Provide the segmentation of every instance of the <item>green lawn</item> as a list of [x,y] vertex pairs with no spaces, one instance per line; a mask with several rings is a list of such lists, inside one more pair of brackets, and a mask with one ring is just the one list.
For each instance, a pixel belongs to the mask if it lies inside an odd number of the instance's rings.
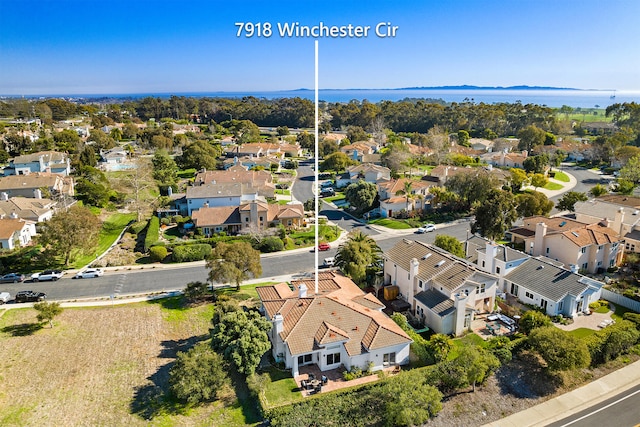
[[290,372],[281,370],[274,367],[271,367],[266,373],[269,380],[265,387],[263,396],[267,407],[274,407],[292,403],[303,399],[302,395],[298,389],[297,385]]
[[99,242],[97,247],[95,253],[83,256],[77,259],[74,263],[70,265],[70,268],[79,268],[89,263],[95,259],[96,255],[104,253],[116,240],[122,231],[127,225],[131,221],[136,219],[136,213],[131,213],[127,214],[115,213],[103,222],[99,237]]
[[191,169],[182,170],[177,172],[177,176],[182,179],[187,179],[194,178],[197,172],[195,168],[189,168]]
[[555,174],[554,178],[557,180],[564,182],[570,182],[570,180],[568,176],[563,172],[559,171],[556,171]]
[[612,319],[618,322],[622,321],[623,319],[624,314],[628,312],[632,312],[633,314],[634,310],[628,309],[618,304],[614,304],[615,308],[615,312],[612,315]]
[[412,228],[410,225],[403,221],[390,218],[380,218],[371,221],[368,223],[382,226],[393,229],[407,229]]
[[256,289],[256,287],[269,285],[277,283],[275,282],[260,282],[260,283],[245,285],[241,285],[240,291],[236,291],[235,287],[223,289],[218,290],[217,293],[221,295],[227,295],[234,299],[242,301],[247,300],[253,298],[258,299],[258,295]]
[[570,333],[569,334],[573,335],[581,339],[583,339],[590,336],[597,331],[594,330],[589,328],[579,328],[568,332]]
[[286,195],[290,196],[291,195],[291,191],[287,189],[276,189],[275,192],[275,194]]
[[323,198],[324,201],[329,202],[333,202],[337,200],[342,200],[346,198],[342,192],[336,192],[334,196],[327,197]]
[[544,186],[545,189],[550,190],[559,190],[563,188],[563,185],[556,183],[552,182],[548,182],[547,185]]

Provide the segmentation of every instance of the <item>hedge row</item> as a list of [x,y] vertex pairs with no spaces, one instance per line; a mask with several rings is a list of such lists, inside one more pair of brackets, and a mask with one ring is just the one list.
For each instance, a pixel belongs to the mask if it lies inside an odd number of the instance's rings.
[[174,262],[187,262],[203,260],[210,254],[212,250],[212,246],[208,244],[194,244],[190,245],[186,245],[176,246],[173,249],[172,258]]
[[158,217],[154,216],[149,220],[144,242],[144,250],[145,252],[149,251],[150,247],[154,245],[159,239],[159,228],[160,222]]

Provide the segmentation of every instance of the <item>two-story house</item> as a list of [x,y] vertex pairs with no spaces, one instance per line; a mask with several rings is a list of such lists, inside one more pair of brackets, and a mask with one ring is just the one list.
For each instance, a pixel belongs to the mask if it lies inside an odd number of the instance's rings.
[[45,195],[56,196],[74,196],[74,184],[73,177],[69,176],[64,176],[57,174],[45,172],[37,172],[26,175],[11,175],[0,178],[0,193],[6,193],[8,198],[16,197],[41,198]]
[[347,167],[346,172],[336,179],[336,187],[341,188],[345,187],[362,179],[363,180],[374,184],[381,180],[390,180],[391,171],[389,168],[369,163],[363,163],[363,164]]
[[404,239],[383,254],[384,266],[384,284],[398,287],[400,297],[406,301],[411,308],[412,313],[437,333],[460,335],[469,328],[476,312],[493,312],[498,281],[494,275],[481,271],[472,264],[449,253],[441,248],[421,242]]
[[540,216],[523,218],[523,225],[510,230],[511,241],[515,243],[524,243],[524,251],[533,256],[542,256],[559,261],[566,265],[576,265],[579,270],[591,273],[601,272],[611,267],[619,265],[622,260],[624,246],[619,234],[602,222],[587,224],[567,218],[561,217],[548,218]]
[[395,322],[382,312],[384,305],[372,294],[366,294],[351,280],[336,271],[324,271],[318,273],[317,283],[314,277],[307,279],[256,288],[262,304],[261,310],[273,325],[269,334],[274,359],[278,362],[283,362],[287,369],[291,369],[294,377],[298,375],[301,366],[316,364],[320,372],[344,366],[347,370],[356,367],[376,371],[391,365],[403,365],[409,363],[409,351],[412,340]]
[[37,172],[47,172],[67,176],[70,174],[70,160],[68,154],[52,151],[34,153],[18,156],[10,160],[9,166],[5,167],[4,172],[4,176],[13,175],[26,175]]
[[[387,181],[379,181],[377,184],[380,203],[380,212],[382,217],[393,217],[397,214],[403,211],[421,210],[425,208],[429,201],[429,188],[432,184],[426,181],[418,181],[405,178],[400,178]],[[409,195],[405,194],[407,182],[410,184]]]

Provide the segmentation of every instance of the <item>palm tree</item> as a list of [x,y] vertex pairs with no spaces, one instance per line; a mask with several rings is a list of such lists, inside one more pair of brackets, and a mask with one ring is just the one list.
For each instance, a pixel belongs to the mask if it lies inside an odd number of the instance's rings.
[[375,241],[369,236],[359,231],[354,231],[349,234],[346,242],[339,247],[335,259],[335,265],[339,268],[358,285],[365,285],[367,276],[372,274],[374,270],[379,269],[382,251]]
[[444,360],[447,356],[449,352],[453,347],[453,341],[447,335],[443,334],[433,334],[429,340],[429,344],[433,350],[434,356],[436,360],[440,361]]
[[404,195],[406,200],[406,204],[405,211],[408,212],[409,210],[409,201],[414,198],[414,194],[412,192],[412,183],[413,182],[406,178],[403,184],[403,189],[396,192],[396,195]]
[[418,166],[418,162],[416,158],[414,157],[409,157],[404,163],[403,161],[403,165],[409,168],[409,177],[413,176],[412,175],[412,169],[417,167]]

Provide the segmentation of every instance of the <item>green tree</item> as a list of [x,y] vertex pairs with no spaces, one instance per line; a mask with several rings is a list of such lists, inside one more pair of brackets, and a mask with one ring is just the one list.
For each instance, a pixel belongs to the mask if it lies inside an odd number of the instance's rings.
[[356,183],[350,184],[345,190],[345,199],[349,202],[350,206],[355,207],[355,212],[359,214],[366,212],[372,209],[377,195],[377,188],[375,184],[367,182],[363,180],[360,180]]
[[182,155],[177,159],[176,159],[181,168],[186,169],[193,168],[197,170],[206,169],[211,170],[215,170],[217,166],[217,158],[221,155],[222,151],[219,145],[214,145],[205,140],[197,140],[192,143],[184,147]]
[[443,395],[437,388],[427,383],[426,377],[404,372],[387,380],[377,391],[380,402],[384,402],[386,423],[390,426],[409,426],[422,425],[441,411]]
[[356,164],[356,162],[348,157],[345,153],[339,152],[335,152],[325,157],[324,160],[320,166],[320,170],[324,171],[328,170],[332,170],[338,172],[344,171],[347,167]]
[[243,312],[239,310],[226,313],[220,317],[219,322],[215,323],[211,331],[213,349],[224,354],[225,359],[231,362],[238,372],[247,375],[253,374],[263,355],[270,347],[270,342],[267,333],[271,328],[271,323],[256,311]]
[[493,354],[488,351],[474,345],[464,345],[460,351],[459,356],[456,358],[455,362],[464,369],[466,376],[466,381],[473,386],[473,392],[476,392],[476,384],[482,384],[496,370],[500,367],[500,362]]
[[347,129],[346,137],[352,142],[365,141],[369,139],[369,135],[365,132],[363,128],[359,126],[349,126]]
[[630,158],[626,165],[619,171],[619,175],[620,179],[628,180],[634,183],[635,185],[640,184],[640,155],[637,155],[631,158]]
[[178,169],[176,162],[170,157],[166,151],[162,150],[157,150],[152,158],[153,170],[153,178],[160,183],[162,187],[167,187],[175,185],[178,179],[177,173]]
[[278,136],[284,136],[289,135],[289,128],[286,126],[278,126],[276,129]]
[[534,173],[531,177],[531,184],[535,189],[546,186],[548,182],[548,179],[541,173]]
[[520,331],[526,334],[530,334],[534,329],[551,325],[551,319],[546,315],[536,310],[529,310],[523,314],[520,320],[519,325]]
[[[309,150],[315,150],[315,136],[305,131],[299,133],[296,137],[296,141],[301,148]],[[337,151],[337,146],[335,151]]]
[[458,195],[463,205],[462,210],[469,210],[475,205],[484,203],[496,185],[496,180],[491,176],[487,174],[482,174],[460,173],[449,178],[445,184],[446,189]]
[[615,191],[622,194],[629,195],[633,193],[635,186],[636,186],[634,182],[626,179],[619,178],[616,180],[616,184]]
[[520,191],[523,185],[527,185],[529,181],[529,177],[526,172],[522,169],[518,168],[510,168],[511,185],[512,191],[515,193]]
[[527,173],[544,174],[546,170],[550,163],[549,157],[546,153],[541,155],[531,156],[527,157],[523,162],[523,167]]
[[459,130],[457,134],[458,138],[458,144],[462,146],[469,147],[470,145],[469,141],[470,137],[469,133],[465,130]]
[[436,237],[434,242],[435,246],[439,247],[458,257],[463,258],[465,257],[465,252],[463,244],[456,238],[452,236],[439,234]]
[[471,229],[472,233],[479,233],[483,236],[493,240],[503,237],[505,232],[510,228],[518,216],[515,206],[515,201],[512,194],[503,190],[493,189],[488,193],[486,200],[475,209],[475,220],[472,224]]
[[554,205],[554,203],[543,194],[534,190],[533,192],[528,192],[516,195],[517,211],[519,217],[528,217],[538,215],[546,216],[550,213]]
[[176,360],[169,373],[169,383],[171,392],[180,400],[193,404],[215,400],[221,389],[230,384],[226,364],[222,356],[214,352],[208,343],[200,342],[186,352],[178,352]]
[[557,205],[557,209],[561,211],[566,210],[574,212],[575,208],[575,204],[580,201],[585,201],[589,199],[585,193],[573,191],[569,191],[564,194],[559,200]]
[[71,260],[82,254],[92,253],[97,244],[100,230],[100,220],[92,213],[90,209],[82,206],[75,205],[66,211],[59,212],[43,225],[41,234],[38,240],[41,245],[54,256],[58,256],[62,258],[65,266],[68,266]]
[[522,150],[532,151],[532,149],[540,145],[543,145],[546,138],[546,132],[539,128],[534,125],[530,125],[518,132],[519,144],[519,149]]
[[211,292],[210,291],[207,283],[199,281],[194,281],[188,283],[184,291],[184,295],[185,299],[192,303],[198,302],[211,296]]
[[346,242],[339,247],[335,259],[335,265],[339,268],[358,285],[364,285],[367,277],[367,270],[372,266],[377,264],[380,260],[381,250],[374,240],[367,235],[359,231],[350,232]]
[[208,277],[209,281],[214,282],[226,283],[227,282],[236,284],[236,289],[240,290],[240,284],[245,280],[251,277],[259,277],[262,273],[262,267],[260,261],[260,252],[256,250],[247,242],[239,242],[229,243],[219,242],[207,258],[206,266],[209,270]]
[[63,311],[58,302],[50,302],[43,301],[34,304],[34,309],[38,312],[37,317],[38,322],[49,322],[51,328],[53,328],[53,319]]
[[453,341],[448,335],[442,334],[437,333],[432,335],[429,340],[429,345],[433,353],[434,357],[437,361],[441,361],[445,360],[451,350],[454,346]]
[[568,370],[586,367],[590,364],[590,355],[586,343],[581,339],[557,328],[554,326],[547,326],[534,329],[530,334],[528,338],[528,342],[533,351],[537,352],[545,361],[549,369],[553,371],[562,370]]
[[603,185],[599,184],[596,184],[589,192],[592,196],[597,197],[601,196],[608,193],[608,192],[607,188]]

